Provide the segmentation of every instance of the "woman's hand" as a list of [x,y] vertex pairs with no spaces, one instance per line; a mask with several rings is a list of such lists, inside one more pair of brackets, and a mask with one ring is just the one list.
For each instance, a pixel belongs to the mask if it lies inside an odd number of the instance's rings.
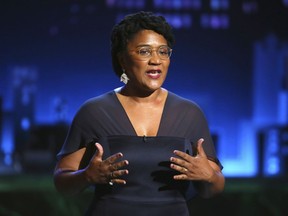
[[126,169],[120,169],[130,163],[126,160],[123,160],[119,161],[123,156],[123,154],[119,152],[111,156],[104,160],[102,159],[103,155],[103,147],[98,143],[95,144],[95,145],[97,149],[95,153],[90,161],[88,166],[85,168],[84,172],[86,176],[86,177],[90,184],[105,184],[110,183],[108,184],[113,185],[114,183],[121,184],[126,184],[125,180],[121,179],[121,176],[128,174],[128,170]]
[[169,160],[173,163],[171,163],[171,168],[180,172],[181,174],[173,176],[175,180],[193,180],[196,187],[200,195],[205,198],[208,198],[223,191],[225,184],[225,179],[223,175],[219,166],[215,162],[208,160],[203,148],[202,145],[204,141],[203,139],[199,139],[197,143],[197,154],[195,157],[183,152],[176,150],[175,149],[174,154],[180,158],[173,157]]
[[61,193],[67,195],[73,195],[77,194],[85,189],[90,186],[96,184],[108,184],[112,185],[113,183],[122,184],[126,184],[125,180],[121,179],[122,175],[128,174],[128,170],[121,168],[129,164],[127,160],[119,160],[123,157],[122,153],[117,153],[111,156],[104,160],[102,159],[103,155],[103,147],[98,143],[95,144],[97,150],[87,166],[83,169],[79,169],[80,164],[84,154],[85,154],[86,148],[82,148],[77,151],[67,155],[59,160],[56,165],[54,173],[54,182],[57,190]]
[[170,161],[172,162],[171,167],[171,168],[180,172],[181,174],[173,176],[175,180],[198,180],[210,182],[211,181],[213,177],[215,172],[209,163],[209,161],[205,153],[202,145],[204,141],[204,139],[199,139],[197,143],[197,154],[195,157],[188,154],[184,152],[176,150],[175,149],[174,154],[178,156],[180,158],[172,157],[171,157]]

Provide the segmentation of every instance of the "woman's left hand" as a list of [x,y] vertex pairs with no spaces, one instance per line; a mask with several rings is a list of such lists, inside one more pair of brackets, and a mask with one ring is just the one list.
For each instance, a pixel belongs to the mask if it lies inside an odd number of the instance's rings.
[[194,180],[199,181],[197,180],[210,182],[214,176],[215,172],[211,165],[210,165],[202,145],[204,141],[204,139],[199,139],[197,142],[197,154],[196,156],[192,156],[184,152],[177,150],[173,151],[175,152],[173,153],[179,157],[172,157],[170,158],[171,164],[171,168],[181,173],[181,174],[173,176],[175,180]]

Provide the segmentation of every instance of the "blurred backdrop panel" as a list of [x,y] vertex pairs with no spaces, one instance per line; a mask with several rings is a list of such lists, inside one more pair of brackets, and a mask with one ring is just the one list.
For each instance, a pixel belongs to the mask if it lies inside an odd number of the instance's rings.
[[224,167],[223,172],[228,179],[240,178],[269,179],[287,179],[288,145],[288,0],[263,1],[259,0],[106,0],[99,1],[93,0],[82,1],[76,0],[25,0],[5,0],[0,2],[0,174],[11,180],[11,176],[46,175],[51,177],[55,162],[55,156],[63,143],[73,117],[82,103],[88,99],[121,86],[119,79],[113,72],[110,57],[110,34],[112,26],[127,14],[142,10],[151,11],[164,16],[174,29],[176,41],[173,51],[169,73],[164,87],[197,103],[201,106],[207,117],[218,155]]

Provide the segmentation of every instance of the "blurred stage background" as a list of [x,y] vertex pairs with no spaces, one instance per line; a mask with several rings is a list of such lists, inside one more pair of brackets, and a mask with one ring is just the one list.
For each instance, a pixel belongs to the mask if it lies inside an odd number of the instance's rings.
[[288,208],[286,204],[288,196],[288,49],[288,0],[282,0],[128,0],[104,0],[100,1],[86,0],[42,0],[2,0],[0,4],[0,205],[0,215],[81,215],[91,197],[91,191],[87,190],[80,198],[69,198],[60,196],[53,187],[52,175],[56,154],[63,142],[70,123],[79,106],[87,99],[119,87],[121,83],[113,73],[110,60],[110,32],[113,25],[125,15],[141,10],[153,11],[165,16],[174,28],[176,43],[173,49],[171,64],[165,87],[169,90],[195,101],[202,107],[208,119],[219,157],[224,167],[223,171],[227,179],[227,185],[223,194],[210,200],[195,199],[191,204],[191,212],[200,215],[220,214],[227,215],[288,215]]

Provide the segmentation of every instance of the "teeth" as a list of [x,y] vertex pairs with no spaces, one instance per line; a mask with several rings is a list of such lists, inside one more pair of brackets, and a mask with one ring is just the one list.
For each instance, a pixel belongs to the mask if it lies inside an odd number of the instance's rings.
[[147,72],[153,74],[160,73],[159,71],[153,71],[155,70],[151,71],[149,71]]

